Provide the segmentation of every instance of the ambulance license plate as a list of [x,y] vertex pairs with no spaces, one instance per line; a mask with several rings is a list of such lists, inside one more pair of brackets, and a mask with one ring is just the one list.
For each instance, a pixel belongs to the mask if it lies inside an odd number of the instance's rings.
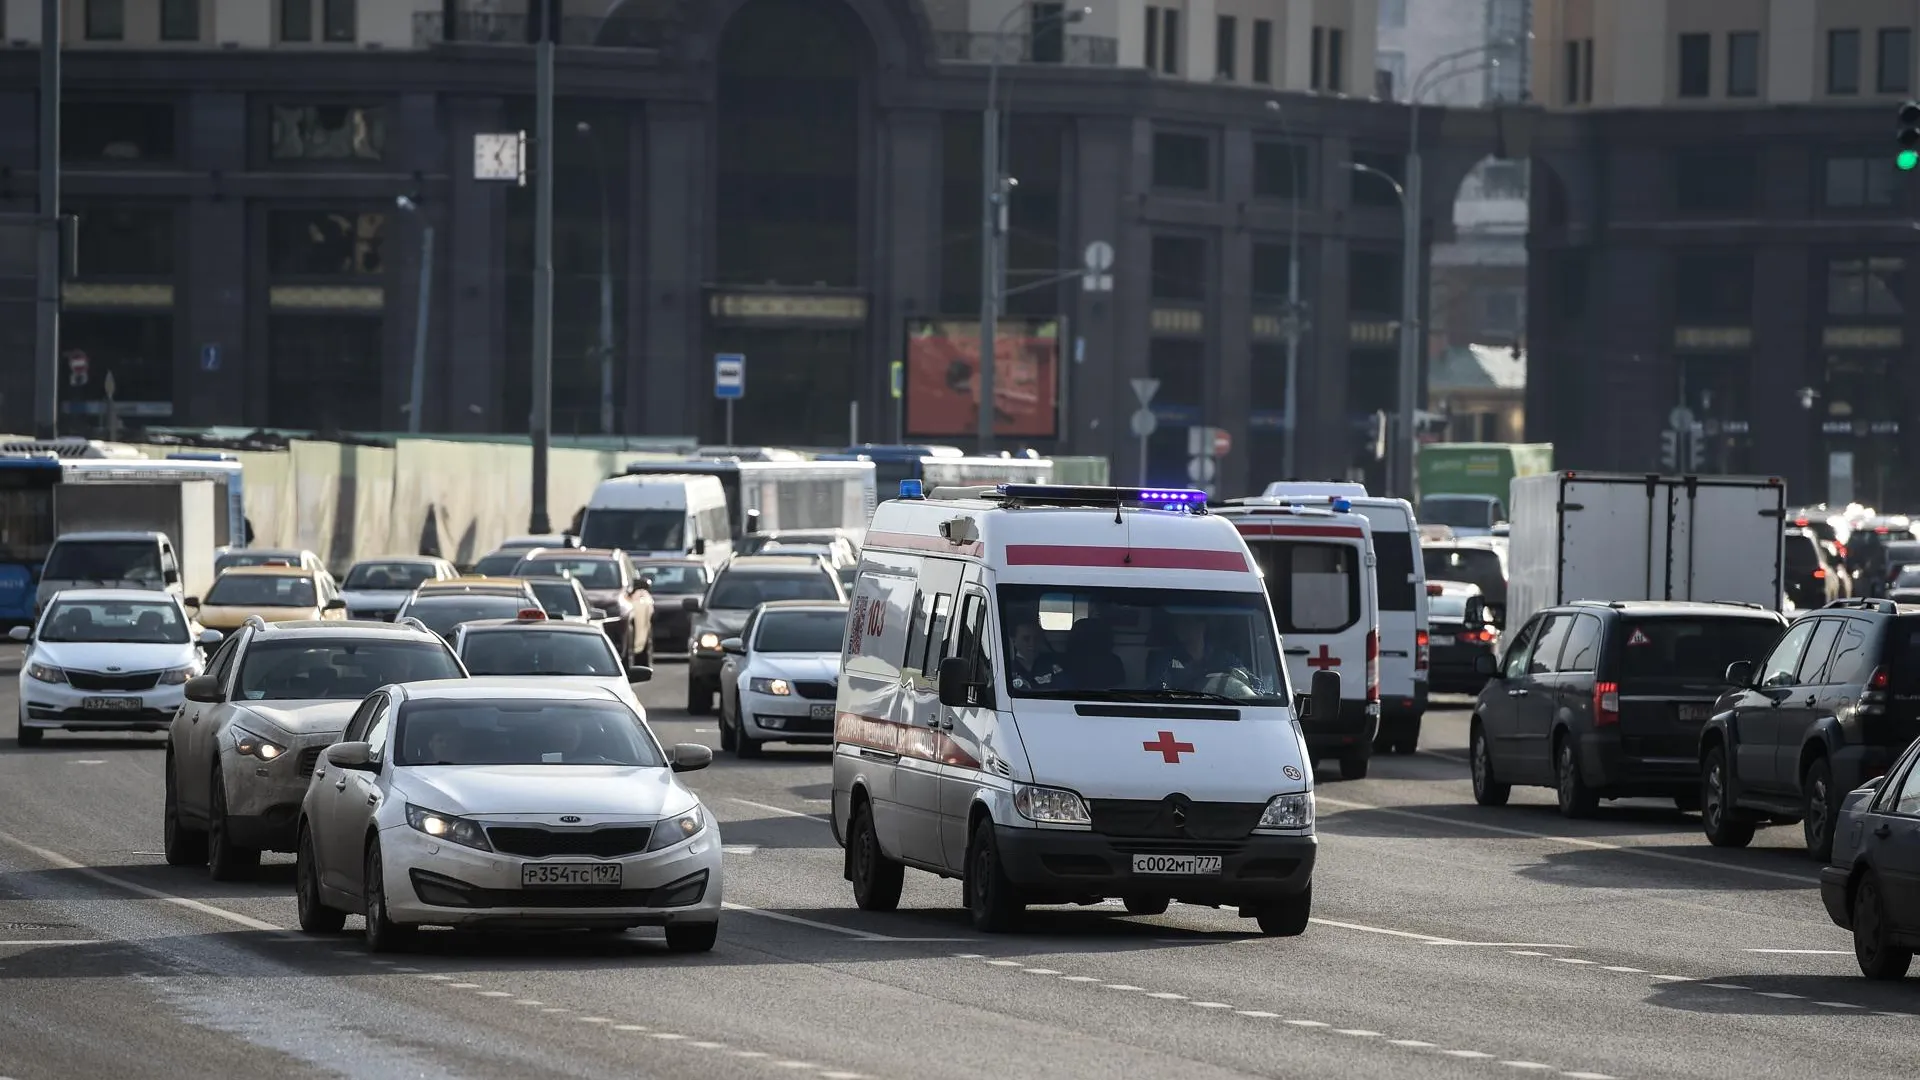
[[623,878],[621,864],[536,863],[522,865],[522,888],[543,887],[621,887]]
[[139,711],[143,706],[143,699],[135,697],[91,697],[82,699],[82,709],[88,711]]
[[1190,855],[1134,854],[1133,859],[1133,870],[1135,874],[1196,876],[1203,875],[1219,875],[1223,869],[1221,856]]
[[809,720],[832,720],[834,713],[834,706],[830,703],[810,704],[809,711]]

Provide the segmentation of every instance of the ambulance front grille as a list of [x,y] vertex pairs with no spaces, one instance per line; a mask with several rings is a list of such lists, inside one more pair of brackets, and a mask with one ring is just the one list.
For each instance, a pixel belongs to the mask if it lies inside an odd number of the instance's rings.
[[1227,803],[1188,801],[1175,796],[1160,800],[1089,800],[1092,830],[1102,836],[1206,840],[1238,840],[1251,834],[1266,807],[1261,803]]

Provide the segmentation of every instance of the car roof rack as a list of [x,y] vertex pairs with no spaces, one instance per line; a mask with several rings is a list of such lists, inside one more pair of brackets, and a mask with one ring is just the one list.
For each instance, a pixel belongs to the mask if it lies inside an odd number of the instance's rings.
[[397,627],[410,627],[426,633],[433,633],[422,620],[412,616],[405,616],[396,620],[393,624]]
[[1735,606],[1762,611],[1773,611],[1767,606],[1757,602],[1715,599],[1707,602],[1718,605]]
[[268,625],[264,618],[257,614],[252,614],[247,617],[243,625],[251,628],[257,631],[264,631],[268,629]]
[[1892,599],[1872,597],[1850,597],[1833,600],[1825,604],[1822,608],[1854,608],[1871,610],[1888,614],[1898,614],[1898,606]]

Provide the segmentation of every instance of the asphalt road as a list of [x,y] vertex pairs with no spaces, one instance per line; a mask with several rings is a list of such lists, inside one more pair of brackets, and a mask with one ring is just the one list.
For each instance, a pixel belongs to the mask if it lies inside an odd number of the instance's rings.
[[[346,1076],[360,1078],[667,1077],[945,1080],[949,1078],[1283,1077],[1428,1078],[1887,1077],[1914,1075],[1920,981],[1878,986],[1857,976],[1848,936],[1827,921],[1796,830],[1770,829],[1747,851],[1709,849],[1695,819],[1656,803],[1614,804],[1589,823],[1559,819],[1545,791],[1519,791],[1506,809],[1474,807],[1463,756],[1467,721],[1462,698],[1429,717],[1421,755],[1376,760],[1370,779],[1320,785],[1322,847],[1313,927],[1297,940],[1259,939],[1232,913],[1177,906],[1160,918],[1129,918],[1118,907],[1042,909],[1025,934],[992,938],[973,933],[959,908],[959,886],[912,873],[900,913],[868,916],[854,909],[828,825],[827,755],[778,749],[755,763],[726,758],[689,778],[723,824],[729,908],[717,950],[704,956],[668,955],[656,933],[491,937],[428,933],[417,955],[373,960],[361,950],[355,918],[338,938],[297,933],[289,859],[270,855],[258,882],[222,885],[160,859],[161,743],[157,736],[51,737],[23,751],[0,726],[0,1078]],[[684,716],[684,667],[666,664],[644,693],[663,741],[718,742],[713,722]],[[0,648],[0,717],[14,715],[17,647]]]

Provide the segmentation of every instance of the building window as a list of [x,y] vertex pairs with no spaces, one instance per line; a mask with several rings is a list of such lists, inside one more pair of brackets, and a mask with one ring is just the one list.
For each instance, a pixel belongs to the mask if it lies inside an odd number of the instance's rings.
[[1399,88],[1405,85],[1406,71],[1406,57],[1402,51],[1383,51],[1377,54],[1377,70],[1379,78],[1377,89],[1377,96],[1384,100],[1397,100]]
[[1516,289],[1499,289],[1486,292],[1482,297],[1482,317],[1480,329],[1488,334],[1517,338],[1521,332],[1524,303],[1522,291]]
[[[1400,199],[1392,187],[1377,176],[1354,170],[1349,173],[1351,177],[1350,200],[1356,206],[1387,208],[1400,208]],[[1373,151],[1357,150],[1352,153],[1352,161],[1379,171],[1404,184],[1404,158],[1402,154]]]
[[1760,35],[1756,32],[1731,32],[1728,37],[1727,95],[1732,98],[1749,98],[1758,96],[1759,86],[1759,45]]
[[1594,52],[1594,40],[1590,38],[1582,40],[1582,100],[1590,104],[1594,99],[1594,73],[1595,69]]
[[1207,192],[1211,190],[1211,142],[1206,136],[1171,132],[1157,132],[1154,137],[1153,181],[1156,188],[1185,192]]
[[1237,37],[1237,19],[1232,16],[1218,16],[1216,26],[1216,74],[1220,77],[1229,80],[1236,79]]
[[162,0],[160,34],[162,41],[198,41],[201,36],[201,17],[199,0]]
[[119,41],[124,39],[125,30],[124,15],[124,0],[86,0],[84,15],[84,34],[87,41]]
[[1028,47],[1030,61],[1037,63],[1062,63],[1065,57],[1066,26],[1063,3],[1036,3],[1031,4],[1028,28]]
[[1253,82],[1264,85],[1272,85],[1271,53],[1272,49],[1272,21],[1264,19],[1255,19],[1252,28],[1252,40],[1251,77]]
[[1150,71],[1158,71],[1171,75],[1179,73],[1179,11],[1148,6],[1145,9],[1145,67]]
[[1265,199],[1290,200],[1303,197],[1307,171],[1306,148],[1297,144],[1273,141],[1256,141],[1253,150],[1253,192],[1256,198]]
[[270,314],[266,331],[269,357],[268,421],[271,426],[313,431],[380,430],[383,426],[382,372],[384,319],[353,312],[335,315],[278,313]]
[[1269,301],[1283,300],[1288,297],[1292,283],[1291,248],[1286,243],[1270,242],[1255,242],[1252,246],[1251,294],[1255,299]]
[[1201,238],[1163,235],[1153,237],[1151,252],[1151,296],[1156,299],[1191,301],[1204,300],[1206,293],[1206,244]]
[[1327,30],[1327,89],[1335,93],[1344,92],[1344,30],[1336,27]]
[[1407,0],[1381,0],[1378,26],[1385,28],[1405,28],[1407,15]]
[[1905,259],[1897,257],[1849,257],[1829,260],[1827,266],[1827,314],[1839,317],[1879,316],[1897,316],[1903,313]]
[[323,24],[323,37],[326,42],[337,43],[354,43],[357,39],[357,0],[322,0]]
[[84,206],[70,208],[78,218],[78,271],[83,278],[169,278],[175,271],[175,213],[170,207]]
[[275,278],[355,277],[381,274],[384,270],[383,250],[385,214],[307,210],[275,210],[267,216],[268,265]]
[[1325,33],[1324,27],[1314,26],[1311,31],[1310,52],[1310,89],[1319,90],[1323,88],[1324,76],[1323,54]]
[[172,161],[175,155],[175,116],[173,103],[164,101],[87,102],[67,100],[61,106],[61,153],[63,161],[73,163],[146,163]]
[[380,161],[384,157],[385,111],[379,107],[339,106],[293,106],[275,105],[271,112],[270,156],[274,161],[330,160]]
[[1350,252],[1348,271],[1349,307],[1352,312],[1366,316],[1398,316],[1400,306],[1400,256],[1398,250],[1382,251],[1354,249]]
[[313,0],[279,0],[280,28],[279,40],[286,42],[309,42],[313,40]]
[[1877,87],[1879,93],[1910,93],[1912,81],[1912,31],[1906,28],[1889,28],[1878,31]]
[[1674,157],[1675,207],[1682,216],[1726,218],[1751,213],[1757,201],[1759,163],[1755,153],[1735,149],[1704,148],[1679,151]]
[[174,385],[175,321],[172,311],[133,312],[68,309],[62,313],[59,330],[62,356],[75,351],[88,357],[90,372],[88,386],[76,388],[61,387],[60,394],[68,407],[101,408],[104,402],[104,382],[109,373],[114,379],[116,404],[130,412],[138,402],[140,415],[165,417],[173,414]]
[[1828,41],[1828,59],[1827,92],[1832,95],[1852,95],[1860,92],[1860,32],[1853,29],[1829,30]]
[[1712,38],[1710,34],[1698,33],[1680,34],[1678,42],[1679,67],[1678,96],[1688,98],[1701,98],[1709,96],[1711,84],[1711,62]]
[[1568,40],[1564,47],[1565,59],[1564,66],[1565,70],[1564,95],[1563,103],[1569,105],[1580,103],[1581,75],[1581,52],[1580,41]]
[[1675,256],[1673,289],[1676,321],[1683,323],[1731,323],[1746,325],[1752,320],[1753,260],[1749,255],[1714,253],[1682,253]]
[[1157,71],[1159,64],[1159,45],[1160,9],[1150,5],[1144,7],[1144,39],[1143,66],[1149,71]]
[[1883,208],[1895,205],[1895,184],[1896,174],[1883,155],[1864,156],[1832,156],[1825,159],[1822,203],[1827,208]]

